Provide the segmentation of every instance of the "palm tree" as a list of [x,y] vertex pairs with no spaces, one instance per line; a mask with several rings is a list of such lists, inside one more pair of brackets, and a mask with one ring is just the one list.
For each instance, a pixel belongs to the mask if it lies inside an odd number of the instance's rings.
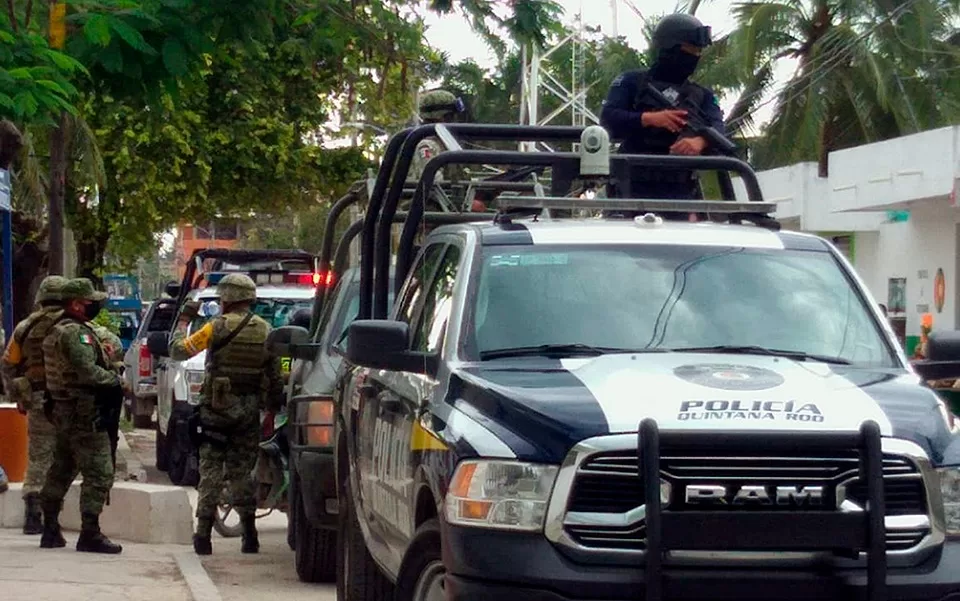
[[808,160],[819,160],[822,176],[827,172],[827,156],[830,151],[948,124],[960,115],[960,78],[956,77],[960,58],[950,25],[959,8],[953,0],[761,0],[738,3],[735,8],[739,28],[730,37],[730,53],[740,61],[741,80],[756,91],[747,93],[731,114],[730,125],[738,129],[748,124],[779,60],[796,59],[798,66],[793,76],[777,93],[775,113],[755,154],[756,164],[767,167]]

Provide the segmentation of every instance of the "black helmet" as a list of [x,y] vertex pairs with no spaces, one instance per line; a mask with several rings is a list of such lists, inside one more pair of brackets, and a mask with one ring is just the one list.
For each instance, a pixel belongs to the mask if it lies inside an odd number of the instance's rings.
[[688,43],[701,48],[708,46],[712,43],[710,26],[704,26],[702,22],[694,16],[686,13],[676,13],[664,17],[658,24],[653,34],[652,45],[655,50],[668,49],[683,43]]

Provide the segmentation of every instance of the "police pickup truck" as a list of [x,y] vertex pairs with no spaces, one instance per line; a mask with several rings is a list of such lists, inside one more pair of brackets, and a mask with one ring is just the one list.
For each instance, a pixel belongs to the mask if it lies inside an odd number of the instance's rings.
[[[748,166],[730,158],[614,156],[608,162],[670,168],[737,169],[757,202],[578,199],[578,191],[546,197],[500,197],[497,217],[481,222],[440,227],[431,233],[409,268],[398,258],[399,293],[389,315],[383,311],[380,259],[388,240],[378,238],[361,291],[360,318],[348,327],[346,360],[334,396],[340,544],[338,598],[342,601],[430,601],[630,599],[959,599],[960,590],[960,522],[956,509],[960,442],[946,407],[912,369],[862,280],[835,247],[817,236],[778,230]],[[420,191],[428,188],[437,167],[455,162],[549,163],[560,182],[576,154],[449,151],[428,162]],[[413,146],[433,125],[403,132],[389,147],[381,170],[405,172]],[[634,219],[582,218],[578,214],[596,209],[637,212]],[[664,220],[660,214],[685,210],[709,216],[707,223]],[[545,128],[515,127],[517,140],[536,140]],[[390,197],[370,201],[387,221],[392,207]],[[959,360],[958,344],[943,344],[942,357]],[[570,219],[547,218],[554,209],[573,211]],[[482,126],[448,126],[469,133]]]

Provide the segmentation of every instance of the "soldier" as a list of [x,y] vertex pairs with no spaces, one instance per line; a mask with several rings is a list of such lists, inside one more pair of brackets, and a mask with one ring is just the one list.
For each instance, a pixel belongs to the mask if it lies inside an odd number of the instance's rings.
[[46,385],[42,344],[51,327],[62,316],[61,292],[68,279],[61,276],[54,275],[44,278],[39,287],[35,298],[36,306],[33,312],[17,325],[4,353],[0,370],[8,399],[16,403],[19,411],[28,417],[28,463],[22,489],[25,512],[23,533],[28,535],[41,534],[42,526],[39,494],[52,461],[55,441],[55,428],[44,414],[43,407],[46,394]]
[[[621,74],[612,83],[601,113],[601,123],[614,137],[622,140],[621,152],[629,154],[653,154],[700,155],[709,148],[709,140],[688,128],[688,109],[722,134],[725,130],[722,112],[714,92],[689,80],[699,63],[702,51],[711,44],[711,30],[690,14],[671,14],[661,19],[654,32],[652,42],[656,57],[651,69],[628,71]],[[629,172],[631,196],[638,198],[696,199],[701,195],[694,172],[685,170],[661,170],[636,167]],[[674,97],[683,109],[665,109],[651,100],[645,90],[650,83],[667,97]]]
[[[424,93],[419,102],[419,113],[423,124],[430,124],[451,122],[457,114],[464,112],[465,108],[462,100],[449,91],[439,89]],[[445,150],[441,141],[435,136],[431,136],[419,142],[416,148],[410,170],[409,179],[419,180],[428,161]],[[437,173],[435,181],[439,182],[443,181],[443,174],[441,170]]]
[[86,277],[69,280],[62,290],[64,314],[45,338],[43,348],[47,388],[52,406],[50,411],[56,428],[56,442],[53,461],[40,495],[44,522],[40,546],[45,549],[65,546],[58,519],[63,500],[78,471],[83,478],[80,496],[81,532],[76,545],[77,551],[115,554],[122,552],[122,547],[112,542],[100,531],[99,517],[113,483],[114,475],[109,434],[110,427],[103,416],[103,398],[122,398],[124,386],[118,374],[110,368],[110,363],[98,339],[89,323],[99,312],[106,294],[94,290],[92,283]]
[[199,416],[205,439],[200,445],[198,524],[194,539],[194,549],[199,556],[212,554],[211,533],[215,513],[224,489],[224,480],[228,481],[230,501],[240,516],[243,528],[241,552],[258,553],[259,545],[255,521],[255,501],[253,483],[250,477],[256,463],[260,438],[260,411],[263,407],[274,412],[282,401],[283,388],[280,359],[268,351],[264,343],[271,328],[266,321],[252,313],[251,306],[256,300],[256,285],[247,275],[230,273],[219,282],[217,289],[223,312],[187,338],[187,327],[197,310],[196,303],[190,302],[183,310],[169,348],[170,358],[183,361],[207,349],[205,376],[200,395]]

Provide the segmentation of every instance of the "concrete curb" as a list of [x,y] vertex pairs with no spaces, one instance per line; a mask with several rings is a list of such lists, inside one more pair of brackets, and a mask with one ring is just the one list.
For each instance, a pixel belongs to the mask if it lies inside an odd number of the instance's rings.
[[[110,504],[105,507],[100,519],[102,531],[109,536],[136,542],[153,543],[192,544],[193,524],[193,510],[187,490],[179,487],[145,484],[130,482],[116,482],[111,490]],[[22,528],[24,511],[20,483],[12,483],[9,491],[0,495],[0,527],[13,528]],[[80,530],[79,496],[82,483],[74,482],[64,501],[61,523],[64,528],[70,530]]]
[[203,566],[198,556],[189,552],[182,552],[175,555],[177,565],[194,601],[221,601],[221,596],[217,588]]
[[[116,473],[120,476],[120,479],[142,483],[147,483],[147,475],[137,454],[130,446],[123,432],[120,432],[118,444]],[[123,465],[121,468],[121,457],[123,457]]]

